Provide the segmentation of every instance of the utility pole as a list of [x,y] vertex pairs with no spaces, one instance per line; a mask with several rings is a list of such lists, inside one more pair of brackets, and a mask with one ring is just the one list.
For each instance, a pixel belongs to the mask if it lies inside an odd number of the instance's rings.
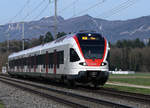
[[24,50],[24,22],[22,22],[22,50]]
[[10,34],[8,32],[7,37],[7,54],[9,54],[9,45],[10,47],[9,42]]
[[10,27],[11,28],[9,23],[7,34],[7,54],[9,54],[9,45],[10,47],[9,42],[10,35],[9,32]]
[[74,1],[73,8],[73,16],[77,15],[76,14],[76,1]]
[[54,38],[55,37],[56,40],[57,38],[56,34],[57,36],[57,0],[55,0],[55,32],[54,30],[55,34]]
[[76,5],[78,1],[79,0],[77,0],[73,2],[73,17],[76,16]]

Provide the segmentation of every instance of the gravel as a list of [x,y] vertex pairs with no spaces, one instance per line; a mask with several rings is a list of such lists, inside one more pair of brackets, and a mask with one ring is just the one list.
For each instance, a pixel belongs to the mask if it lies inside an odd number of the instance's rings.
[[52,88],[54,88],[60,90],[67,91],[68,93],[68,91],[72,93],[81,94],[79,95],[87,96],[95,98],[109,101],[122,104],[125,105],[131,106],[137,108],[150,108],[150,103],[148,104],[144,104],[146,103],[139,102],[128,100],[127,99],[122,97],[122,99],[116,97],[108,96],[100,94],[99,94],[92,92],[88,92],[75,89],[70,89],[58,87],[50,85],[46,86]]
[[91,92],[87,92],[76,90],[77,91],[71,90],[70,91],[70,92],[80,94],[82,95],[91,97],[99,99],[106,100],[108,101],[117,103],[125,105],[131,106],[135,108],[150,108],[150,104],[147,104],[140,102],[137,103],[136,101],[131,101],[126,99],[122,97],[122,99],[120,99],[116,97],[108,96],[100,94],[98,94],[93,92],[89,93]]
[[52,100],[47,99],[35,94],[30,93],[26,91],[20,89],[10,85],[8,85],[4,83],[0,82],[0,99],[4,104],[6,108],[68,108],[70,107],[63,105],[65,104],[58,103]]
[[[21,90],[17,88],[13,87],[10,86],[0,82],[0,100],[2,100],[6,106],[6,108],[38,108],[66,108],[69,106],[65,106],[62,104],[54,102],[56,101],[48,100],[46,99],[34,94]],[[80,94],[86,96],[92,97],[94,98],[101,99],[114,102],[119,103],[126,105],[132,106],[136,108],[150,108],[150,104],[145,104],[141,102],[137,102],[139,103],[133,101],[127,100],[122,97],[122,99],[116,98],[118,97],[113,97],[99,94],[92,92],[88,92],[82,91],[75,89],[69,89],[61,87],[45,84],[45,86],[56,89],[61,90],[68,91],[74,93]],[[40,85],[44,85],[39,83],[38,83]]]

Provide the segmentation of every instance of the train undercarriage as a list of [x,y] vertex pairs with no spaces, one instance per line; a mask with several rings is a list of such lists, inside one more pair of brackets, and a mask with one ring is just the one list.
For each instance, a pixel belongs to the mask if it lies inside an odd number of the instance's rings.
[[47,74],[42,73],[44,74],[42,74],[37,72],[33,73],[29,72],[8,72],[10,76],[11,75],[13,77],[17,77],[30,78],[34,78],[47,79],[49,81],[55,81],[53,82],[57,81],[55,82],[66,83],[68,86],[73,87],[74,87],[79,84],[80,85],[89,85],[95,87],[99,86],[103,86],[106,82],[108,80],[109,74],[108,72],[104,71],[80,71],[78,75],[66,75],[50,74],[45,73]]

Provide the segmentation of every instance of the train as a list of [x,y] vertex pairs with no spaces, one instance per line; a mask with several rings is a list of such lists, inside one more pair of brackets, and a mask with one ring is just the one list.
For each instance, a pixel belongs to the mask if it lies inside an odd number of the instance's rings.
[[38,46],[24,50],[14,53],[10,54],[8,57],[8,74],[12,76],[23,77],[42,78],[51,80],[55,81],[66,82],[72,86],[77,84],[90,85],[95,87],[104,85],[108,79],[109,75],[109,49],[110,51],[108,40],[99,33],[83,32],[77,32],[79,33],[70,34],[66,35],[46,44],[42,44]]

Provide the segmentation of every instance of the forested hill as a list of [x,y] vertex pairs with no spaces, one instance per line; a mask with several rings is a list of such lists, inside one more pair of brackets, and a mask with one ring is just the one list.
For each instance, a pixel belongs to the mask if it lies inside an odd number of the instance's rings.
[[[127,39],[134,39],[138,38],[142,40],[146,39],[150,37],[150,16],[146,16],[134,19],[123,21],[110,21],[102,19],[96,18],[94,18],[88,15],[84,15],[84,16],[77,17],[75,18],[65,19],[60,16],[57,18],[58,22],[58,31],[61,32],[67,32],[65,33],[73,32],[77,32],[81,30],[94,30],[100,32],[105,36],[106,36],[109,41],[114,42],[118,40]],[[54,31],[54,17],[46,17],[36,21],[25,22],[25,38],[31,39],[32,38],[37,38],[41,35],[47,33],[47,31],[50,31],[52,34]],[[7,32],[9,28],[10,37],[10,39],[21,39],[21,31],[22,24],[19,22],[10,24],[11,26],[9,27],[9,24],[4,25],[0,25],[0,41],[2,41],[6,40],[8,34],[7,33]]]

